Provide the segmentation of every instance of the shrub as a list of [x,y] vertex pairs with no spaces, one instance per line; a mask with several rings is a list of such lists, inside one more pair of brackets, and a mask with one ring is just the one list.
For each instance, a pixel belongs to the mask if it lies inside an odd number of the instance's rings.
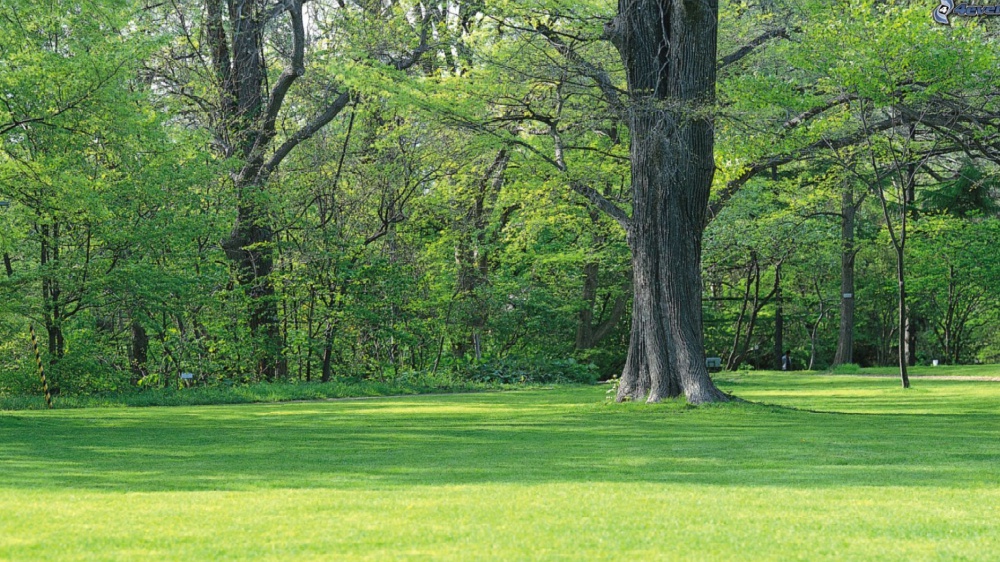
[[551,360],[534,361],[515,358],[500,358],[498,359],[475,360],[453,366],[453,372],[457,377],[475,382],[495,384],[522,384],[529,383],[544,384],[567,383],[594,384],[599,378],[598,368],[593,363],[581,363],[572,358]]

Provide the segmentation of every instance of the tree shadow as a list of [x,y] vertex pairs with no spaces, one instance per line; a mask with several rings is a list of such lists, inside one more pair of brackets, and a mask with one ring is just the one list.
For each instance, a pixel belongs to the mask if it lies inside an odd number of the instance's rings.
[[963,487],[1000,482],[1000,421],[995,414],[939,415],[916,414],[852,415],[818,413],[750,404],[691,409],[670,405],[658,407],[603,405],[593,388],[569,392],[403,398],[375,401],[217,407],[63,411],[0,416],[0,487],[12,489],[87,489],[147,492],[295,488],[371,489],[491,483],[540,484],[554,482],[649,482],[725,486],[822,487],[865,486],[914,486]]

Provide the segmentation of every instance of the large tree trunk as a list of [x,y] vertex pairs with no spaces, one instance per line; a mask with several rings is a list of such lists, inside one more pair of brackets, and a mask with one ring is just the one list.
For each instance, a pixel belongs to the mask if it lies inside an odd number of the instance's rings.
[[[227,152],[243,160],[243,167],[234,179],[239,204],[236,222],[228,239],[222,243],[228,257],[234,263],[237,279],[248,297],[248,322],[253,342],[256,375],[272,381],[283,368],[277,308],[271,276],[273,268],[272,245],[273,239],[262,197],[267,177],[263,169],[264,151],[275,134],[264,115],[269,100],[265,90],[266,71],[261,48],[263,43],[266,21],[261,0],[228,0],[227,5],[231,29],[228,43],[220,0],[207,0],[207,33],[212,43],[212,54],[220,89],[221,124],[220,143],[227,146]],[[300,5],[293,5],[292,10],[301,10]]]
[[629,237],[633,258],[635,304],[632,337],[641,341],[631,343],[618,399],[636,399],[643,371],[648,371],[650,383],[647,401],[654,402],[683,393],[689,402],[698,403],[729,400],[711,381],[705,363],[701,300],[701,243],[706,219],[708,198],[715,168],[713,110],[715,95],[717,12],[717,0],[619,0],[619,14],[605,29],[621,54],[627,73],[630,105],[625,109],[631,134],[633,212]]
[[620,381],[617,397],[617,401],[637,401],[645,399],[648,395],[650,390],[650,376],[648,367],[646,363],[645,345],[640,326],[641,318],[634,309],[632,317],[629,348],[626,361]]
[[240,203],[236,225],[223,245],[229,258],[236,266],[237,279],[246,292],[248,299],[248,322],[256,352],[256,373],[267,380],[272,380],[285,370],[278,319],[278,311],[271,274],[273,269],[272,244],[274,234],[255,203]]
[[853,333],[855,302],[854,294],[855,288],[854,275],[855,255],[855,220],[857,209],[854,199],[853,185],[846,185],[842,194],[841,211],[842,215],[841,230],[841,285],[840,318],[838,344],[833,365],[853,363]]

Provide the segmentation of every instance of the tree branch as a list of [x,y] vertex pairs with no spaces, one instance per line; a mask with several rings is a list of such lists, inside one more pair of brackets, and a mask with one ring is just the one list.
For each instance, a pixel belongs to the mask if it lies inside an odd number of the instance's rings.
[[535,29],[546,38],[553,47],[569,61],[580,69],[584,75],[594,81],[602,93],[606,101],[613,109],[617,110],[623,107],[620,98],[619,91],[614,85],[609,74],[603,69],[589,62],[577,53],[573,48],[566,44],[556,32],[544,24],[539,24]]
[[748,182],[760,173],[791,162],[806,158],[823,149],[837,150],[856,144],[864,140],[869,133],[883,131],[904,124],[905,120],[899,117],[891,117],[851,134],[834,139],[821,139],[788,154],[769,157],[751,164],[736,178],[728,182],[725,188],[721,190],[715,200],[710,206],[710,217],[716,216],[723,206]]
[[263,158],[262,153],[274,138],[276,119],[288,92],[294,81],[305,74],[304,57],[305,36],[302,13],[302,0],[286,0],[277,6],[287,10],[292,21],[293,51],[291,59],[271,91],[261,127],[251,151],[251,161]]
[[421,27],[418,46],[411,52],[409,56],[399,61],[390,61],[388,64],[398,70],[407,70],[419,61],[423,54],[427,52],[430,48],[428,41],[428,35],[432,11],[428,9],[420,23]]
[[752,53],[754,50],[772,39],[779,38],[789,38],[786,28],[779,28],[767,31],[756,38],[736,51],[728,55],[724,56],[718,64],[717,69],[721,70],[726,67],[737,62]]
[[588,199],[594,205],[603,212],[612,218],[628,233],[631,228],[631,221],[627,214],[620,208],[602,195],[596,190],[577,181],[572,181],[569,186],[572,190]]
[[348,93],[342,93],[319,114],[285,141],[262,167],[260,175],[262,180],[266,178],[298,144],[310,138],[318,131],[336,117],[347,105],[353,97]]

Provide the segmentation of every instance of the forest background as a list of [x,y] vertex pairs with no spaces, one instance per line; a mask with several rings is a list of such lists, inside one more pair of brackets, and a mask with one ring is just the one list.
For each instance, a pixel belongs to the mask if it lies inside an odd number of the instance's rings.
[[[622,373],[630,342],[632,267],[621,217],[631,216],[630,131],[621,118],[626,66],[606,35],[618,7],[611,2],[577,1],[194,0],[8,0],[0,8],[0,280],[0,394],[36,394],[39,385],[28,327],[36,326],[50,382],[61,393],[78,394],[179,385],[184,372],[203,385],[272,381],[446,378],[484,382],[589,381]],[[932,20],[936,2],[722,1],[719,13],[714,185],[701,256],[705,351],[729,369],[775,369],[788,349],[797,369],[859,365],[1000,363],[1000,185],[996,178],[1000,155],[997,18],[952,16],[950,26]]]

